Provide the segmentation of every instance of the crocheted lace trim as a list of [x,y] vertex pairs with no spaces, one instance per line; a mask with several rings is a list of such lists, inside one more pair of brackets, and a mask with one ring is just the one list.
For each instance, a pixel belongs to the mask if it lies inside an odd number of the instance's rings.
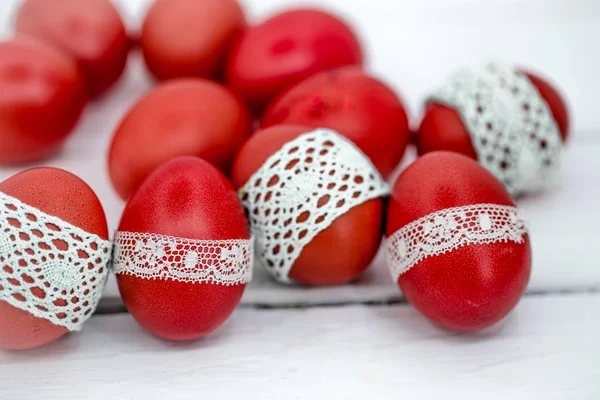
[[426,258],[446,253],[466,245],[513,241],[511,242],[522,243],[527,232],[527,226],[524,216],[516,207],[491,204],[477,204],[467,206],[444,209],[428,215],[412,222],[398,230],[388,239],[388,265],[395,283],[399,276]]
[[515,69],[497,62],[492,62],[479,69],[463,69],[459,71],[431,96],[430,101],[441,103],[455,109],[460,115],[470,135],[480,163],[502,182],[513,195],[517,195],[539,191],[551,185],[556,181],[562,160],[563,146],[557,125],[548,106],[527,76]]
[[103,292],[109,271],[109,264],[111,253],[111,243],[53,216],[49,215],[10,196],[0,192],[0,300],[5,301],[15,307],[73,331],[78,331],[94,312]]
[[333,131],[324,129],[318,129],[302,135],[287,143],[267,160],[239,192],[242,202],[248,212],[252,231],[257,241],[257,253],[262,263],[279,282],[290,283],[289,272],[303,249],[319,233],[328,227],[339,217],[353,208],[369,200],[389,194],[389,187],[368,158],[350,141]]
[[224,285],[231,285],[244,284],[250,282],[252,278],[253,244],[251,239],[217,240],[194,240],[150,233],[125,232],[120,231],[116,233],[113,267],[114,274],[125,274],[147,279],[158,279],[194,283],[208,283]]

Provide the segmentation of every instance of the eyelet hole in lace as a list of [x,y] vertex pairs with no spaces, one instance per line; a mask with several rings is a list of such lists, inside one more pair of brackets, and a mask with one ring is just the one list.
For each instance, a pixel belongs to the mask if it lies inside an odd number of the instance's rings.
[[45,299],[47,294],[46,293],[43,289],[37,286],[31,288],[30,291],[34,296],[40,299]]

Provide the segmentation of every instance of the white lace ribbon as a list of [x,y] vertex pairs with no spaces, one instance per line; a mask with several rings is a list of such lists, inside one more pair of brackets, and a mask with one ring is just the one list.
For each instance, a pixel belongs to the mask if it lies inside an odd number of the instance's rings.
[[563,146],[557,125],[547,104],[527,76],[516,69],[494,61],[478,69],[464,69],[459,71],[431,96],[429,101],[441,103],[455,109],[460,115],[469,133],[480,163],[502,182],[513,195],[535,192],[546,188],[556,181],[562,160]]
[[15,307],[73,331],[78,331],[94,312],[103,292],[109,271],[109,264],[111,253],[111,243],[53,216],[49,215],[10,196],[0,192],[0,300],[5,301]]
[[149,233],[126,232],[118,231],[115,238],[115,247],[113,263],[113,270],[115,274],[125,274],[147,279],[175,280],[180,282],[197,283],[209,283],[223,285],[230,285],[245,284],[252,280],[253,239],[212,240],[196,240]]
[[302,135],[287,143],[269,158],[239,191],[240,197],[248,212],[252,231],[257,241],[257,252],[260,261],[279,282],[292,283],[288,273],[304,247],[320,232],[327,228],[339,217],[364,202],[389,194],[389,187],[368,158],[353,143],[331,130],[318,129]]
[[527,232],[527,226],[526,221],[520,210],[515,207],[492,204],[477,204],[467,206],[444,209],[418,219],[401,228],[391,235],[388,240],[388,265],[395,283],[399,276],[407,271],[425,258],[435,256],[449,252],[466,245],[513,241],[511,242],[522,243]]

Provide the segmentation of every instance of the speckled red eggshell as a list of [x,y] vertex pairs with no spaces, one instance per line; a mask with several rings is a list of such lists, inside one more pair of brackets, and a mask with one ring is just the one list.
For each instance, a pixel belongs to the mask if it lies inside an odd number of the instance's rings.
[[[157,168],[132,195],[125,208],[118,230],[133,232],[151,233],[198,240],[248,239],[250,235],[243,208],[234,190],[223,174],[207,162],[197,157],[178,157]],[[242,284],[227,286],[209,283],[190,283],[171,280],[150,280],[128,275],[117,275],[118,286],[125,305],[134,318],[149,332],[161,338],[178,341],[193,340],[213,331],[227,319],[239,302],[246,285]]]
[[344,67],[318,74],[296,85],[270,104],[260,122],[263,128],[279,124],[297,124],[316,128],[323,127],[332,129],[343,135],[355,143],[371,160],[382,175],[387,178],[401,161],[410,137],[407,114],[401,100],[390,87],[356,67]]
[[50,43],[64,50],[77,60],[86,80],[89,93],[94,97],[100,95],[115,83],[122,74],[125,68],[129,49],[129,45],[124,24],[118,11],[110,0],[24,0],[16,16],[15,30],[20,33],[34,36]]
[[249,27],[231,51],[226,70],[226,77],[229,85],[244,98],[253,110],[260,111],[272,99],[286,89],[318,72],[346,65],[363,65],[363,56],[360,44],[355,34],[349,26],[335,15],[317,9],[296,9],[280,13],[255,26]]
[[[52,168],[35,168],[20,173],[0,183],[0,191],[44,212],[59,218],[90,233],[96,234],[103,239],[108,240],[108,230],[105,215],[102,207],[94,192],[86,183],[76,176],[63,170]],[[41,346],[51,342],[66,334],[68,330],[64,327],[56,325],[45,319],[36,317],[26,311],[14,307],[4,301],[0,301],[0,348],[15,350],[29,349]]]
[[[443,150],[456,152],[467,156],[473,159],[477,159],[477,155],[471,141],[471,137],[460,116],[454,109],[438,103],[433,102],[428,104],[417,135],[416,140],[419,154],[424,154],[433,151]],[[548,105],[558,127],[563,143],[567,141],[569,134],[569,116],[566,104],[564,100],[553,86],[541,77],[529,72],[525,73]]]
[[[438,325],[457,331],[473,331],[485,328],[499,321],[513,309],[523,294],[529,279],[531,267],[531,253],[529,237],[523,243],[503,242],[465,246],[444,254],[427,258],[421,261],[399,277],[398,283],[403,293],[416,309]],[[388,236],[409,223],[434,212],[447,208],[485,203],[515,206],[514,202],[501,183],[476,162],[464,156],[449,152],[432,152],[421,157],[402,173],[395,184],[389,206],[386,232]]]
[[120,196],[124,199],[158,166],[175,157],[188,155],[200,157],[227,173],[237,151],[249,134],[251,122],[244,104],[226,88],[208,80],[190,78],[170,81],[159,86],[142,98],[128,111],[115,132],[109,151],[108,164],[111,181]]
[[[292,267],[289,275],[294,281],[308,285],[334,285],[346,283],[355,278],[367,268],[378,250],[383,230],[383,201],[379,197],[352,208],[346,213],[338,218],[327,228],[319,233],[302,251]],[[234,162],[231,176],[233,185],[237,189],[241,188],[269,157],[286,143],[302,134],[313,130],[306,127],[290,125],[279,125],[256,132],[241,149]]]

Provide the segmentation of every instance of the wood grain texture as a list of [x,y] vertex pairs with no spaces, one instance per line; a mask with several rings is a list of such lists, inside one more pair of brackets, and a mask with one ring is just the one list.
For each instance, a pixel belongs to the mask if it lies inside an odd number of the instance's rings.
[[375,399],[420,398],[466,399],[596,399],[600,394],[600,370],[597,365],[600,349],[597,338],[600,327],[600,295],[573,295],[558,297],[545,296],[526,298],[503,323],[477,335],[461,335],[449,333],[431,325],[407,305],[387,307],[340,307],[303,310],[238,310],[227,324],[204,340],[189,344],[175,344],[162,341],[143,332],[127,314],[93,317],[80,335],[73,334],[45,348],[25,353],[0,353],[0,398],[13,400],[126,399],[136,400],[217,398],[224,399]]

